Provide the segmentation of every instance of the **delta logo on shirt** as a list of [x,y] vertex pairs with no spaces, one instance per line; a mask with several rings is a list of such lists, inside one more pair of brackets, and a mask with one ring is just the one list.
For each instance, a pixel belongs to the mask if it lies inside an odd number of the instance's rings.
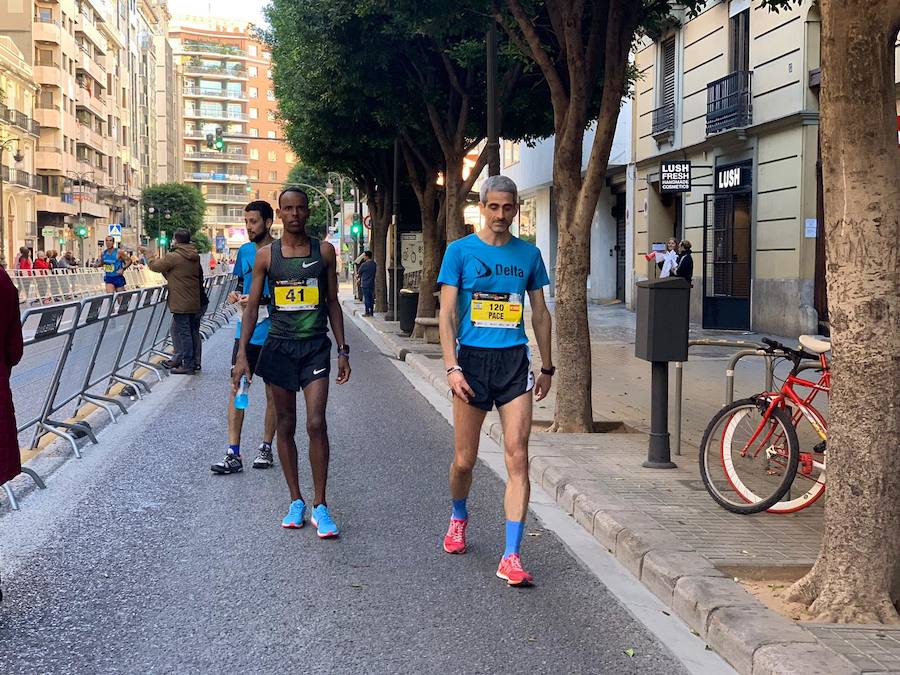
[[487,278],[494,275],[501,276],[521,278],[525,278],[525,273],[523,269],[515,265],[510,265],[506,266],[499,263],[495,265],[493,269],[486,263],[477,257],[473,256],[477,266],[478,272],[475,278]]

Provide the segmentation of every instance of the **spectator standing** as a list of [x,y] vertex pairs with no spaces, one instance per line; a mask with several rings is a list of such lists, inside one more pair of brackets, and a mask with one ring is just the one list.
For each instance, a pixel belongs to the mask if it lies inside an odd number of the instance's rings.
[[32,270],[31,251],[26,247],[22,246],[19,250],[19,253],[16,259],[16,270]]
[[209,269],[211,274],[214,274],[218,263],[215,254],[211,254],[209,260]]
[[47,258],[50,265],[50,269],[54,270],[59,268],[58,252],[54,250],[47,251]]
[[362,291],[365,311],[364,316],[374,316],[374,311],[375,282],[377,270],[377,266],[373,259],[373,255],[371,250],[364,251],[364,259],[357,269],[357,281]]
[[20,455],[14,409],[10,383],[11,369],[21,361],[23,353],[23,341],[18,302],[18,293],[6,271],[0,268],[0,316],[9,317],[0,322],[0,485],[12,479],[21,472]]
[[38,251],[33,266],[34,271],[41,270],[40,274],[47,274],[51,268],[51,266],[46,254],[44,251]]
[[69,260],[71,253],[66,251],[63,255],[59,257],[57,261],[59,269],[69,269],[73,267],[73,266]]
[[[164,258],[152,258],[148,264],[151,270],[161,274],[166,278],[168,286],[168,307],[173,316],[172,335],[175,352],[170,360],[163,363],[174,374],[194,375],[196,363],[193,344],[192,325],[196,315],[201,311],[201,273],[200,258],[195,245],[190,243],[190,233],[186,229],[178,228],[173,235],[173,247]],[[146,255],[146,250],[142,247],[139,252]]]
[[675,271],[675,276],[683,278],[690,284],[692,282],[693,268],[693,262],[691,252],[692,245],[690,241],[685,240],[680,243],[679,254]]

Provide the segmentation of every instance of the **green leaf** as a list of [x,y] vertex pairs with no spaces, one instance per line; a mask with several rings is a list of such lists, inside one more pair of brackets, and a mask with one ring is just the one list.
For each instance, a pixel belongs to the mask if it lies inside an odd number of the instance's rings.
[[629,649],[625,649],[623,653],[627,655],[628,657],[632,657],[632,658],[636,655],[635,649],[631,648],[627,648]]

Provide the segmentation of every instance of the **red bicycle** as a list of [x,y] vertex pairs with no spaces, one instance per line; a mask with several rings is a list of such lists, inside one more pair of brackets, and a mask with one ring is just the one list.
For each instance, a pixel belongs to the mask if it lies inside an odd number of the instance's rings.
[[[778,391],[762,393],[727,405],[713,417],[702,438],[699,458],[701,476],[708,492],[724,508],[735,513],[749,514],[767,511],[774,513],[792,513],[810,506],[824,493],[826,485],[826,449],[827,421],[813,403],[819,393],[829,393],[831,382],[829,364],[826,355],[831,349],[830,342],[811,336],[800,336],[801,349],[793,349],[770,339],[763,339],[765,353],[792,361],[793,367]],[[799,373],[811,368],[820,374],[816,381],[800,377]],[[801,396],[797,388],[808,392]],[[796,480],[800,490],[792,487]],[[800,425],[804,419],[809,425]]]

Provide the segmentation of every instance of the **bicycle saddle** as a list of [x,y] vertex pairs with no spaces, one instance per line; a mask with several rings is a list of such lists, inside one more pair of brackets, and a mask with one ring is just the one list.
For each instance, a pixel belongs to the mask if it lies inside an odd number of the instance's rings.
[[815,354],[821,354],[829,352],[831,349],[830,339],[826,338],[820,338],[808,335],[801,335],[799,338],[799,342],[804,349]]

